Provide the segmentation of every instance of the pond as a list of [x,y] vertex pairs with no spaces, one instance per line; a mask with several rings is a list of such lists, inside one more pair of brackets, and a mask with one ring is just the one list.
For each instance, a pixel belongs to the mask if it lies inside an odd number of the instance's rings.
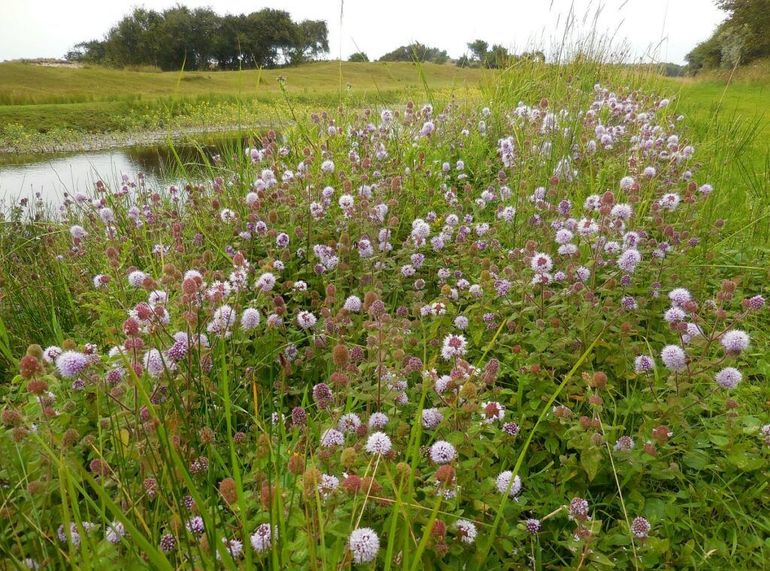
[[71,194],[77,191],[90,193],[97,180],[103,180],[108,186],[117,184],[124,175],[135,181],[139,172],[144,173],[146,183],[151,189],[180,183],[177,165],[180,160],[192,175],[202,173],[203,164],[219,154],[232,153],[249,143],[244,137],[225,136],[203,141],[174,144],[173,150],[168,143],[78,153],[23,156],[0,156],[0,199],[8,206],[23,198],[34,200],[38,193],[44,202],[53,205],[61,204],[66,193]]

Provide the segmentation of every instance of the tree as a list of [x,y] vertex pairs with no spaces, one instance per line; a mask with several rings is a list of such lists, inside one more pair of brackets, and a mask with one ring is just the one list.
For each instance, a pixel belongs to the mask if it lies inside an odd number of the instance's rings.
[[382,56],[379,61],[406,61],[411,62],[415,61],[436,63],[441,64],[445,63],[450,59],[446,51],[426,46],[418,42],[414,43],[400,47]]
[[469,55],[464,54],[456,61],[456,65],[461,68],[472,67],[472,63],[473,63],[468,56]]
[[500,45],[494,44],[486,56],[486,66],[490,68],[500,69],[506,67],[510,61],[511,57],[507,49]]
[[271,67],[289,61],[290,50],[297,45],[297,29],[288,12],[266,8],[250,14],[246,17],[246,30],[245,45],[241,45],[244,61],[248,63],[249,67]]
[[694,74],[703,69],[707,69],[719,67],[721,62],[721,47],[719,37],[725,26],[724,23],[718,27],[716,32],[707,40],[698,44],[694,49],[685,56],[688,63],[688,72]]
[[214,11],[208,8],[198,8],[193,11],[192,16],[192,36],[190,42],[190,47],[195,63],[195,68],[202,70],[209,69],[213,62],[214,56],[214,45],[221,28],[222,20]]
[[745,63],[763,57],[770,56],[770,0],[716,0],[719,8],[729,13],[728,20],[728,29],[723,31],[723,42],[740,37],[742,45],[741,52],[741,62]]
[[94,40],[82,42],[75,45],[64,57],[69,61],[75,61],[87,63],[100,63],[104,61],[106,46],[105,41]]
[[517,57],[520,59],[528,61],[532,61],[540,63],[544,63],[546,59],[544,52],[540,50],[536,50],[532,51],[528,51],[524,52]]
[[108,34],[105,44],[105,62],[116,66],[139,65],[158,65],[159,44],[157,33],[163,17],[156,11],[137,8],[130,15],[123,18]]
[[750,62],[757,59],[770,56],[770,0],[716,0],[717,7],[729,13],[727,19],[719,25],[711,37],[697,45],[686,57],[689,73],[696,73],[700,70],[722,66],[729,67]]
[[468,48],[471,53],[471,57],[480,64],[484,65],[487,57],[487,52],[489,45],[485,40],[478,39],[467,44]]
[[158,43],[156,65],[165,70],[170,70],[186,68],[191,69],[196,69],[195,53],[192,49],[193,31],[193,16],[188,8],[179,5],[163,11],[161,20],[154,33],[154,39]]
[[365,62],[369,62],[369,59],[366,53],[359,51],[351,54],[348,60],[350,62],[357,62],[361,63]]
[[266,9],[248,14],[220,16],[208,8],[189,9],[181,4],[160,12],[138,8],[120,20],[107,34],[104,41],[94,40],[78,44],[66,55],[70,59],[123,67],[133,65],[153,65],[165,70],[188,69],[209,69],[213,64],[222,69],[265,67],[308,61],[328,51],[328,31],[326,22],[310,20],[294,23],[287,11]]
[[296,64],[305,62],[313,59],[322,54],[327,53],[329,49],[328,40],[328,30],[326,22],[321,20],[305,20],[297,25],[296,40],[296,44],[292,49],[290,58],[292,63]]
[[247,27],[245,15],[227,15],[222,18],[219,25],[217,34],[212,43],[212,51],[213,57],[220,69],[238,69],[242,62],[242,46],[247,42],[247,35],[246,31]]

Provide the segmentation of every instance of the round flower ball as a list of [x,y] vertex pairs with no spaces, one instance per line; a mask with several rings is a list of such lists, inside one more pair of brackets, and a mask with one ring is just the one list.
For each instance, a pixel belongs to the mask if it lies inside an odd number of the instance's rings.
[[[512,471],[508,470],[501,473],[496,480],[496,486],[499,493],[503,494],[507,493],[510,497],[515,498],[520,493],[522,486],[522,481],[517,474],[514,478]],[[511,481],[513,477],[513,483]]]
[[380,546],[379,538],[374,530],[370,528],[358,528],[351,533],[349,539],[349,547],[355,564],[365,564],[374,561],[378,553]]
[[379,431],[370,435],[367,441],[366,447],[366,451],[374,455],[383,455],[388,453],[392,448],[392,444],[390,438],[384,433]]
[[443,441],[438,441],[433,444],[430,449],[430,457],[433,462],[437,464],[446,464],[452,462],[456,457],[456,449],[451,443],[441,440]]

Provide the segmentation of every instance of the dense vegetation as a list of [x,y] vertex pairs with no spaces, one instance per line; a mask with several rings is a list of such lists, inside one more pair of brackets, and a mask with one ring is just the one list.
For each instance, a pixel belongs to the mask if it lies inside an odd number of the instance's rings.
[[392,51],[385,54],[379,58],[379,61],[386,62],[425,62],[439,64],[443,64],[449,61],[449,56],[446,51],[439,48],[427,46],[419,42],[415,42],[408,45],[398,47]]
[[733,175],[753,140],[742,124],[687,113],[687,92],[673,100],[651,76],[582,61],[565,67],[525,62],[482,81],[476,98],[460,100],[425,88],[420,103],[333,105],[306,115],[291,106],[283,132],[254,132],[252,145],[201,159],[209,175],[181,187],[149,188],[139,176],[76,190],[56,216],[37,203],[15,206],[0,227],[0,356],[8,373],[1,387],[0,549],[12,564],[34,568],[177,568],[368,569],[767,568],[770,556],[767,481],[770,440],[767,283],[766,205]]
[[160,12],[137,7],[113,27],[103,40],[86,41],[77,45],[67,56],[69,60],[123,67],[128,66],[153,66],[165,70],[190,69],[194,70],[255,68],[272,67],[284,63],[298,64],[313,59],[328,51],[328,32],[326,22],[309,20],[295,23],[286,11],[265,8],[254,13],[221,16],[208,8],[192,9],[179,5]]
[[458,66],[465,67],[473,67],[477,66],[498,69],[507,67],[516,61],[525,60],[530,60],[540,62],[545,62],[545,54],[539,50],[525,52],[519,55],[510,53],[505,47],[497,44],[490,46],[485,40],[478,39],[467,44],[470,55],[467,54],[460,57],[456,62]]
[[727,19],[719,25],[710,38],[696,46],[686,57],[690,73],[696,73],[703,69],[710,69],[724,67],[731,68],[763,58],[770,58],[770,0],[716,0],[716,4],[728,13]]

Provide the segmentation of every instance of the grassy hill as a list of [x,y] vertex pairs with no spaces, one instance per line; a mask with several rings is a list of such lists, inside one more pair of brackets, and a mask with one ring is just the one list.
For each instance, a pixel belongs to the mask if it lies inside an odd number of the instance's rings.
[[479,81],[487,72],[477,69],[463,69],[449,65],[424,64],[418,67],[408,63],[347,63],[321,62],[283,69],[224,72],[165,72],[117,70],[99,67],[67,68],[15,63],[0,63],[0,124],[21,126],[27,131],[43,133],[58,129],[68,129],[90,133],[139,128],[164,128],[178,122],[184,125],[220,121],[222,116],[236,116],[238,108],[247,103],[246,119],[266,113],[260,106],[269,106],[282,96],[281,77],[286,96],[293,102],[335,105],[343,99],[357,101],[392,101],[407,93],[426,89],[458,92],[477,88]]
[[[170,96],[233,95],[253,96],[280,92],[278,77],[285,77],[288,92],[309,94],[336,92],[349,88],[374,93],[382,90],[421,88],[421,79],[416,66],[409,63],[356,63],[318,62],[290,68],[263,70],[188,72],[127,71],[100,67],[50,67],[16,63],[0,63],[0,105],[58,104],[157,98]],[[420,66],[426,82],[433,88],[458,88],[477,83],[485,71],[428,63]]]

